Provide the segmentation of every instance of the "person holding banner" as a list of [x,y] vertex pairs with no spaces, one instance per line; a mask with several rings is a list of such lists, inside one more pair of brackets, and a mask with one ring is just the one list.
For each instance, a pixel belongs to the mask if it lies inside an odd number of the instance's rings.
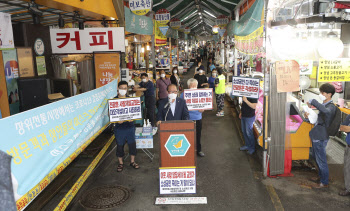
[[219,76],[215,79],[215,90],[217,106],[217,112],[216,116],[224,116],[224,107],[225,89],[225,77],[221,68],[218,68],[217,71]]
[[157,125],[158,125],[162,122],[160,121],[179,120],[189,120],[189,114],[187,106],[185,100],[177,97],[178,91],[177,86],[173,84],[170,84],[167,89],[168,91],[168,98],[164,99],[162,99],[159,103],[157,117]]
[[156,105],[155,97],[155,93],[154,86],[153,82],[149,80],[148,75],[147,73],[142,73],[141,76],[142,81],[139,85],[139,86],[134,88],[134,91],[142,91],[144,92],[145,100],[145,106],[147,110],[147,117],[150,121],[153,128],[155,125],[155,103]]
[[258,99],[256,99],[248,98],[244,96],[242,97],[243,101],[240,114],[239,113],[239,117],[241,120],[241,125],[243,136],[244,136],[245,144],[243,147],[239,147],[241,151],[248,151],[248,154],[252,155],[255,151],[255,142],[256,142],[253,130],[253,124],[255,120],[255,109],[257,105]]
[[[196,141],[197,155],[201,157],[203,157],[206,155],[202,152],[201,145],[201,139],[202,121],[202,113],[205,111],[202,109],[200,110],[195,110],[189,111],[189,119],[195,121],[196,123]],[[187,81],[188,88],[191,89],[197,89],[198,83],[197,79],[191,78]],[[182,93],[180,97],[183,99],[184,97],[184,93]]]
[[[135,126],[132,120],[128,121],[123,121],[116,123],[115,122],[114,132],[117,144],[117,149],[116,154],[118,158],[119,163],[117,167],[117,172],[122,172],[124,167],[123,159],[124,155],[124,147],[126,141],[127,143],[129,148],[129,152],[131,159],[131,161],[130,166],[131,166],[135,169],[139,169],[139,165],[135,162],[135,158],[137,150],[136,151],[135,130]],[[128,84],[126,81],[120,81],[118,84],[118,95],[114,98],[124,98],[129,97],[127,94]]]

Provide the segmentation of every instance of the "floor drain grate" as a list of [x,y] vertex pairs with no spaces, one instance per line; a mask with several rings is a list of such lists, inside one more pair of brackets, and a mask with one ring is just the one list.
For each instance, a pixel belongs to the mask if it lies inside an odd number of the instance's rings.
[[80,202],[85,208],[102,209],[110,208],[115,207],[122,204],[127,201],[130,197],[130,193],[129,189],[126,188],[121,186],[113,185],[109,185],[107,186],[103,186],[90,189],[85,192],[82,196],[80,200]]

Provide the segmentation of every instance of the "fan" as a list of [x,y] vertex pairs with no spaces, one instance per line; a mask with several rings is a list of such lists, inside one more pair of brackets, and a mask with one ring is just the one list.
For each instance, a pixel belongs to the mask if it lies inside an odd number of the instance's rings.
[[303,94],[304,96],[303,90],[308,89],[310,87],[311,83],[310,79],[306,76],[300,76],[300,78],[299,85],[301,90],[300,91],[299,98],[300,96],[299,107],[300,108],[302,107],[300,107],[301,105],[301,101],[303,98]]

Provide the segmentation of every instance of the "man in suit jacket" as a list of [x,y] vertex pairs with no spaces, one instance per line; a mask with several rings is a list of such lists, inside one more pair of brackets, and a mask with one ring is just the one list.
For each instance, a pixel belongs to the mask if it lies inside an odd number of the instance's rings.
[[[329,140],[329,134],[327,133],[327,129],[331,123],[335,115],[336,109],[334,103],[333,105],[332,97],[335,93],[335,89],[333,85],[328,83],[324,83],[319,89],[320,91],[319,98],[324,103],[320,104],[317,100],[313,99],[307,103],[309,107],[314,106],[319,110],[317,121],[315,125],[309,134],[312,142],[313,155],[319,168],[319,178],[310,179],[318,184],[313,188],[324,188],[328,187],[329,181],[329,171],[327,162],[326,151],[326,147]],[[308,113],[305,113],[305,117],[308,118]]]
[[157,118],[157,125],[159,125],[161,121],[178,120],[189,120],[189,114],[187,106],[185,100],[177,97],[178,89],[177,91],[177,86],[173,84],[170,84],[167,88],[168,94],[168,98],[164,99],[163,99],[159,102]]

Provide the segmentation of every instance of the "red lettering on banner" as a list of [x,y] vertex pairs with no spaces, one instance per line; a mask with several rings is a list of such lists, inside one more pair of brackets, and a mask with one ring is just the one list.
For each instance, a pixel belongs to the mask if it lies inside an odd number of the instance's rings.
[[191,103],[191,99],[186,99],[186,103],[189,104]]
[[[113,48],[113,36],[112,31],[108,31],[107,35],[108,37],[108,44],[107,41],[106,43],[104,37],[105,39],[106,32],[89,32],[89,35],[92,35],[92,39],[93,41],[94,42],[90,43],[90,47],[91,46],[108,45],[108,47],[111,51]],[[99,39],[97,37],[98,35]]]
[[75,36],[74,38],[70,38],[70,33],[57,33],[57,37],[62,36],[64,36],[64,38],[56,38],[57,41],[63,41],[61,45],[57,46],[58,48],[62,48],[66,46],[67,45],[69,41],[74,41],[76,44],[76,50],[81,50],[80,38],[79,31],[75,31],[77,32],[74,32]]
[[194,98],[193,100],[192,98],[192,103],[198,103],[198,98]]
[[201,98],[200,101],[200,103],[205,103],[205,98]]

